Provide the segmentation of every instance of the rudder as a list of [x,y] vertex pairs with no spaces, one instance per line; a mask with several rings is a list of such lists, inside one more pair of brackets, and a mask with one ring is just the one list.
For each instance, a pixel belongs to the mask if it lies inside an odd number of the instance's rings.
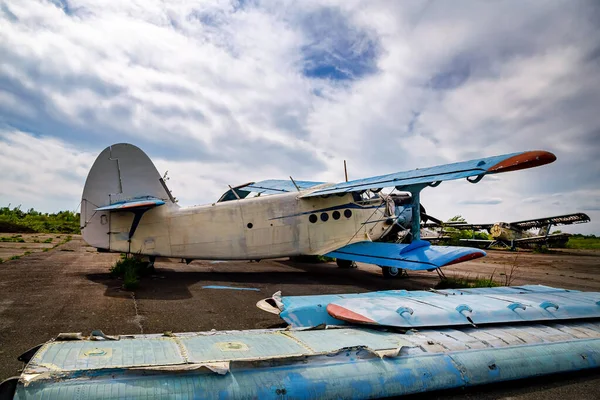
[[103,150],[95,161],[87,177],[83,192],[81,206],[81,229],[84,240],[90,245],[97,248],[106,249],[110,248],[109,222],[111,217],[105,212],[97,212],[97,208],[137,198],[152,197],[164,200],[167,205],[175,205],[174,199],[150,158],[139,148],[130,144],[123,143],[110,146]]

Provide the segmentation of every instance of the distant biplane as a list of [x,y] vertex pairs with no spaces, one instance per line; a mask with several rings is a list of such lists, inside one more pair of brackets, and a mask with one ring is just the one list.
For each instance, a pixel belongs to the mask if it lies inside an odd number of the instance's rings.
[[[552,153],[541,151],[522,152],[379,176],[335,184],[289,180],[269,180],[232,187],[212,204],[189,207],[180,207],[151,161],[143,151],[131,144],[115,144],[102,151],[91,168],[83,192],[81,210],[81,227],[83,238],[89,245],[105,251],[133,253],[148,256],[153,263],[156,256],[179,258],[189,261],[196,259],[215,260],[252,260],[307,255],[324,255],[336,258],[339,266],[350,266],[354,260],[382,266],[384,276],[390,278],[399,276],[402,269],[438,271],[440,267],[484,256],[483,250],[465,247],[434,246],[420,238],[421,210],[419,201],[421,189],[438,186],[442,181],[464,178],[475,184],[486,175],[531,168],[553,162],[556,158]],[[409,230],[408,243],[394,243],[394,235],[401,230]],[[381,189],[394,187],[392,193],[384,194]]]
[[[460,222],[448,222],[444,223],[438,220],[424,224],[428,227],[442,227],[474,231],[487,230],[494,240],[476,239],[459,239],[466,244],[472,244],[488,248],[495,245],[500,245],[514,249],[517,247],[529,247],[532,245],[563,245],[567,242],[570,235],[566,233],[550,233],[551,227],[559,225],[567,225],[590,222],[590,217],[582,212],[572,214],[549,217],[513,222],[501,222],[482,224],[471,224]],[[530,229],[540,228],[537,233],[530,233]]]

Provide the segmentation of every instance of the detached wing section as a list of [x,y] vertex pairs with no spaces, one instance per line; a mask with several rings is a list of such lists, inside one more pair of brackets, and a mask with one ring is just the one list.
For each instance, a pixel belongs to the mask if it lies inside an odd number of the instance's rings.
[[415,170],[395,173],[347,182],[337,184],[300,196],[305,198],[339,193],[343,193],[388,187],[396,187],[400,188],[412,185],[427,184],[435,186],[442,181],[474,177],[471,181],[476,182],[485,175],[512,171],[539,166],[553,162],[557,159],[554,154],[544,151],[528,151],[491,157]]
[[409,244],[402,244],[379,242],[361,242],[348,245],[327,254],[325,256],[367,263],[388,267],[395,267],[410,270],[430,270],[482,257],[486,255],[484,251],[472,248],[443,246],[432,246],[428,241],[417,240]]

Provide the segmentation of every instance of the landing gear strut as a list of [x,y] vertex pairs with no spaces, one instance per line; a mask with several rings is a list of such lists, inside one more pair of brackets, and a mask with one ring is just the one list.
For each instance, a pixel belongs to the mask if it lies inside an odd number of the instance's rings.
[[397,279],[403,277],[407,277],[408,275],[406,270],[400,268],[394,267],[382,267],[382,269],[383,277],[387,279]]

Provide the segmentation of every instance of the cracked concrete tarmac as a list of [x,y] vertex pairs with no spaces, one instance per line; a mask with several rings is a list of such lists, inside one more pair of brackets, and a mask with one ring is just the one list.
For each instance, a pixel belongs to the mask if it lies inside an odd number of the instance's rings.
[[[140,288],[133,293],[121,289],[121,281],[109,278],[108,269],[118,258],[118,254],[100,253],[85,245],[78,235],[72,241],[47,252],[34,253],[20,259],[0,264],[0,380],[18,374],[22,364],[15,358],[28,349],[48,340],[62,332],[80,332],[87,334],[98,328],[107,334],[129,334],[265,328],[282,326],[280,318],[255,308],[255,303],[279,290],[285,295],[303,295],[329,293],[345,293],[395,289],[428,289],[438,281],[435,273],[411,273],[409,278],[391,281],[383,280],[379,268],[362,264],[355,270],[340,270],[333,264],[303,264],[282,260],[254,262],[222,262],[194,261],[189,265],[173,260],[158,260],[156,276],[142,279]],[[518,270],[513,284],[543,284],[590,291],[600,291],[600,252],[571,252],[552,254],[521,253],[517,259]],[[569,374],[460,391],[428,394],[417,398],[550,399],[573,397],[583,400],[600,398],[600,370],[586,373]],[[486,258],[446,268],[446,275],[495,276],[501,279],[501,274],[515,263],[515,253],[490,251]],[[254,288],[259,290],[216,290],[202,288],[213,285]]]

